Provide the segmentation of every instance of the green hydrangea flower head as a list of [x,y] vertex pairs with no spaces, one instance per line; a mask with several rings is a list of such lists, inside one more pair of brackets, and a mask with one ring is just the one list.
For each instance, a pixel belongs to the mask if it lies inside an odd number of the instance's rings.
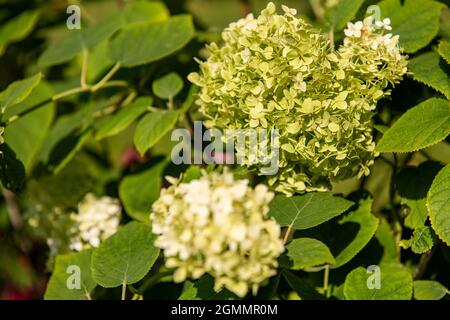
[[[384,34],[387,26],[372,25],[371,20],[349,25],[343,45],[336,50],[326,37],[296,16],[296,10],[281,6],[285,14],[277,14],[275,5],[270,2],[257,18],[252,15],[231,24],[222,32],[222,44],[211,43],[207,48],[209,55],[206,61],[199,61],[201,72],[189,74],[189,80],[201,88],[196,104],[207,119],[205,126],[221,129],[277,129],[279,133],[279,172],[269,178],[269,183],[275,190],[288,194],[328,190],[331,182],[355,176],[367,175],[376,155],[372,135],[372,115],[378,101],[389,94],[388,85],[398,83],[406,71],[406,59],[398,45],[398,36]],[[259,166],[248,161],[243,163],[251,168]]]
[[251,188],[248,180],[235,180],[232,174],[226,171],[223,173],[203,173],[201,178],[187,183],[173,178],[167,179],[173,184],[168,188],[162,190],[160,198],[153,204],[151,216],[153,232],[158,235],[155,244],[164,251],[167,267],[175,268],[174,281],[182,282],[188,277],[196,279],[207,273],[215,278],[215,290],[219,291],[223,286],[241,297],[245,296],[250,288],[256,295],[257,289],[276,273],[278,256],[285,250],[280,237],[280,227],[273,218],[268,217],[268,205],[274,195],[264,184]]

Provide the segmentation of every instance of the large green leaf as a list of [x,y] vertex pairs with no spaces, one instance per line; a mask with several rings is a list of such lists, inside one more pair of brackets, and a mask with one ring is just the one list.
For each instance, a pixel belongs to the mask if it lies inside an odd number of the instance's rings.
[[427,161],[416,167],[408,167],[401,169],[399,173],[395,176],[395,180],[396,188],[404,203],[408,206],[410,210],[404,222],[404,225],[412,229],[424,226],[428,215],[428,212],[426,206],[426,196],[435,176],[443,166],[439,162]]
[[[52,121],[54,117],[55,108],[53,103],[49,103],[36,110],[31,112],[12,123],[5,128],[5,140],[16,153],[18,158],[24,165],[27,171],[30,172],[33,164],[48,133]],[[16,107],[25,108],[31,105],[36,105],[41,101],[52,95],[52,90],[47,84],[42,83],[34,89],[32,94],[26,98],[23,102],[7,109],[13,111]]]
[[150,227],[138,222],[130,222],[116,233],[104,241],[95,251],[92,257],[92,274],[95,281],[100,285],[106,288],[110,288],[138,282],[147,274],[159,255],[159,249],[154,246],[153,243],[156,237],[152,232]]
[[450,164],[448,164],[438,173],[432,184],[427,197],[427,207],[428,207],[431,224],[438,237],[444,241],[448,245],[450,245]]
[[333,256],[328,248],[325,244],[318,240],[310,238],[301,238],[292,240],[286,247],[288,253],[284,256],[286,261],[282,259],[281,260],[285,267],[295,270],[299,270],[326,264],[334,264],[335,260]]
[[123,25],[129,25],[134,23],[149,22],[154,22],[163,21],[169,18],[169,12],[166,6],[162,2],[158,1],[149,1],[141,0],[127,3],[122,15]]
[[438,48],[438,52],[441,56],[441,57],[445,59],[448,64],[450,64],[450,41],[448,41],[442,40],[439,44]]
[[43,67],[48,67],[69,61],[85,49],[93,49],[105,40],[109,38],[121,28],[141,23],[152,22],[158,22],[166,20],[169,15],[168,11],[164,4],[158,1],[135,1],[127,4],[123,11],[108,18],[93,26],[79,30],[68,30],[66,38],[59,42],[49,47],[41,56],[38,61],[38,64]]
[[126,176],[121,182],[119,188],[119,195],[128,215],[134,219],[149,224],[150,222],[149,215],[150,215],[152,203],[158,199],[162,181],[162,173],[167,163],[164,161],[141,173]]
[[442,299],[445,295],[450,293],[443,285],[436,281],[424,280],[418,280],[413,282],[414,290],[414,298],[417,300],[438,300]]
[[[72,253],[64,255],[58,255],[56,258],[55,266],[51,277],[50,277],[44,297],[47,300],[78,300],[87,298],[96,286],[96,284],[92,278],[91,273],[91,258],[93,250],[89,249],[76,253]],[[79,275],[79,282],[77,283],[77,278]],[[76,285],[80,285],[78,290]]]
[[381,274],[380,289],[375,288],[370,289],[368,285],[369,276],[370,277],[376,276],[374,274],[370,273],[363,267],[358,267],[347,275],[344,286],[344,295],[347,300],[408,300],[412,298],[413,280],[411,274],[402,267],[395,265],[381,265],[380,268]]
[[144,155],[146,151],[154,145],[167,133],[173,128],[176,123],[179,113],[176,111],[157,111],[148,114],[140,120],[136,129],[134,137],[134,143],[137,149],[141,155]]
[[379,224],[379,220],[371,214],[371,209],[373,200],[369,198],[360,201],[358,208],[342,218],[338,223],[339,227],[332,230],[333,234],[331,237],[332,239],[329,246],[337,262],[331,267],[338,268],[348,262],[359,252],[366,246],[375,233]]
[[121,132],[130,126],[141,115],[148,110],[152,103],[152,99],[148,97],[141,97],[128,106],[120,110],[116,113],[104,119],[99,125],[96,132],[95,138],[98,140],[111,136],[115,135]]
[[400,244],[404,249],[410,248],[414,253],[418,254],[422,254],[432,249],[435,242],[435,236],[431,228],[427,226],[423,226],[415,229],[410,239],[401,241]]
[[282,227],[291,227],[292,229],[299,230],[311,228],[331,219],[336,216],[342,213],[351,207],[353,203],[342,198],[333,196],[331,193],[321,192],[314,192],[299,196],[288,197],[283,195],[277,195],[270,204],[270,215],[273,216]]
[[436,1],[426,0],[384,0],[377,4],[381,11],[382,17],[388,17],[391,19],[392,33],[400,35],[400,46],[404,48],[407,53],[413,53],[426,46],[437,35],[439,28],[441,9],[446,6]]
[[337,4],[329,9],[326,15],[327,15],[329,21],[331,25],[334,29],[336,31],[342,30],[346,25],[346,23],[352,20],[362,5],[366,1],[362,0],[339,0]]
[[435,98],[431,98],[409,110],[404,114],[394,124],[383,136],[375,149],[380,152],[411,152],[419,150],[437,143],[446,138],[450,133],[450,107],[449,102],[443,99]]
[[154,81],[152,85],[153,91],[158,98],[165,99],[171,99],[177,95],[181,91],[183,87],[183,81],[179,75],[174,72],[172,72]]
[[0,93],[0,108],[2,114],[10,107],[23,101],[32,91],[39,83],[41,80],[43,74],[39,73],[26,79],[17,81],[9,85],[7,89]]
[[117,31],[121,27],[122,23],[120,16],[115,17],[99,23],[91,27],[67,31],[67,36],[62,40],[46,49],[38,60],[38,65],[42,67],[48,67],[66,62],[72,59],[84,50],[92,49]]
[[163,58],[177,51],[183,47],[190,41],[194,34],[194,29],[191,15],[179,15],[171,18],[165,21],[155,23],[139,24],[124,28],[110,43],[111,56],[115,62],[125,67],[132,67],[149,63]]
[[12,19],[0,27],[0,56],[2,55],[7,45],[11,43],[19,41],[25,38],[34,28],[38,20],[39,16],[39,11],[25,11],[16,17]]
[[450,99],[450,79],[448,71],[450,68],[445,62],[441,60],[438,53],[434,52],[428,52],[412,59],[411,60],[408,67],[410,72],[412,72],[413,79],[419,82],[423,83],[440,92]]

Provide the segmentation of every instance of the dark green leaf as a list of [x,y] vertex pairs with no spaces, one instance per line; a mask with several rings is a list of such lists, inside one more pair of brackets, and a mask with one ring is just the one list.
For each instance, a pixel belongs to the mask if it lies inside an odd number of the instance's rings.
[[150,223],[149,215],[150,215],[152,203],[158,199],[162,181],[162,173],[167,163],[164,161],[143,172],[125,177],[121,182],[119,188],[119,194],[128,215],[132,218],[147,224]]
[[[76,253],[72,253],[64,255],[58,255],[56,258],[55,267],[48,283],[44,298],[47,300],[78,300],[87,298],[96,286],[96,284],[92,278],[91,273],[91,258],[93,250],[89,249]],[[77,278],[79,275],[79,281],[77,284]],[[80,285],[78,290],[76,285]]]
[[167,133],[173,128],[176,123],[179,113],[176,111],[157,111],[148,114],[143,118],[139,122],[135,132],[134,139],[134,143],[137,149],[141,155],[144,155],[146,151],[154,145]]
[[92,275],[95,281],[100,285],[106,288],[111,288],[123,285],[136,283],[140,280],[147,274],[159,255],[159,249],[153,245],[156,236],[152,234],[151,228],[141,223],[135,222],[130,222],[116,233],[104,241],[95,251],[92,257]]
[[270,210],[269,214],[275,218],[282,227],[292,226],[293,229],[298,230],[311,228],[331,219],[339,215],[351,207],[353,203],[342,198],[333,196],[331,193],[321,192],[314,192],[299,196],[288,197],[283,195],[277,195],[270,204]]

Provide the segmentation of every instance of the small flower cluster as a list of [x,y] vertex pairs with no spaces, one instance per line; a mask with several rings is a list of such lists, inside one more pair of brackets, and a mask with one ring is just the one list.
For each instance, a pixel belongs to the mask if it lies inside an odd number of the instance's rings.
[[187,183],[171,178],[172,186],[162,190],[160,198],[154,203],[150,217],[154,234],[159,235],[154,244],[164,250],[167,268],[176,268],[174,275],[175,282],[183,282],[188,276],[197,279],[207,272],[215,278],[215,290],[217,291],[224,287],[242,297],[248,293],[250,287],[255,295],[259,287],[270,277],[276,274],[277,258],[285,249],[280,238],[280,227],[273,219],[268,217],[268,204],[275,195],[264,185],[258,185],[253,189],[248,184],[248,180],[234,180],[233,175],[227,171],[222,174],[217,173],[203,174],[201,178]]
[[[378,22],[373,29],[370,20],[349,25],[345,32],[347,36],[341,48],[335,49],[325,36],[295,16],[295,10],[283,6],[284,15],[277,14],[274,3],[269,3],[256,19],[252,14],[232,24],[222,32],[223,45],[212,43],[207,47],[209,54],[207,61],[200,62],[200,72],[189,74],[189,80],[201,88],[197,101],[201,111],[207,118],[206,126],[227,129],[261,128],[266,130],[277,129],[280,134],[279,142],[281,150],[278,165],[280,169],[276,175],[269,178],[269,184],[278,191],[288,194],[327,190],[331,181],[337,181],[357,175],[367,175],[375,157],[371,117],[378,100],[388,95],[387,85],[399,82],[406,71],[406,60],[398,46],[398,36],[384,35],[382,30],[390,28],[388,19]],[[246,161],[245,165],[252,167],[251,161]]]
[[50,250],[50,257],[70,250],[79,251],[87,248],[98,247],[101,242],[116,232],[119,226],[121,213],[121,207],[117,199],[106,197],[97,198],[92,194],[87,194],[83,200],[79,203],[78,213],[65,211],[59,208],[54,208],[50,212],[46,211],[42,206],[37,206],[28,212],[28,224],[35,230],[37,235],[45,238]]
[[106,239],[117,231],[120,223],[121,207],[118,200],[113,198],[107,197],[96,198],[93,194],[87,194],[84,200],[79,205],[78,214],[74,215],[75,225],[72,231],[74,235],[71,240],[70,249],[77,251],[92,247],[98,247],[102,241]]

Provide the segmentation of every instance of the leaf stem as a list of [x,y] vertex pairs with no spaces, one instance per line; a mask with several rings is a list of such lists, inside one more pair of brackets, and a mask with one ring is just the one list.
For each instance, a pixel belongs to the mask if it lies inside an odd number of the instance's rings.
[[120,63],[116,63],[106,75],[96,84],[91,88],[91,92],[95,92],[101,88],[114,76],[116,72],[120,69],[121,65]]
[[418,280],[422,278],[422,277],[425,272],[429,262],[431,259],[436,249],[436,247],[435,245],[432,249],[422,255],[417,266],[416,267],[413,277],[414,280]]
[[283,243],[286,244],[289,239],[290,235],[292,231],[292,224],[290,224],[287,229],[284,236]]
[[88,63],[88,50],[86,49],[84,49],[82,53],[82,64],[80,82],[81,88],[85,88],[88,87],[86,80],[87,71]]
[[325,267],[324,272],[323,287],[323,291],[325,296],[328,296],[327,291],[328,291],[329,277],[330,270],[330,266],[327,264]]
[[122,289],[121,300],[126,300],[126,282],[124,281],[122,285]]

